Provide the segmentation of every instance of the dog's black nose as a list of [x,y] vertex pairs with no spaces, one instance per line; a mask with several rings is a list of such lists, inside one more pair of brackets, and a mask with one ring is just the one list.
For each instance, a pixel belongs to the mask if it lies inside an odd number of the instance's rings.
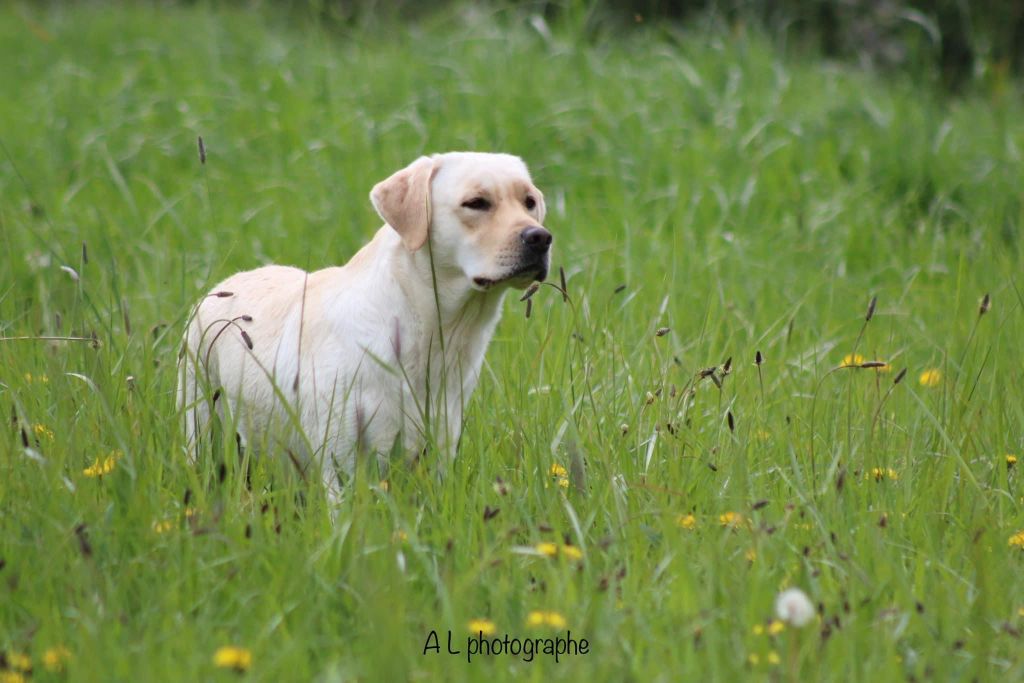
[[531,250],[538,253],[542,253],[547,251],[553,239],[551,233],[543,227],[536,226],[532,226],[523,230],[521,234],[521,238],[524,244]]

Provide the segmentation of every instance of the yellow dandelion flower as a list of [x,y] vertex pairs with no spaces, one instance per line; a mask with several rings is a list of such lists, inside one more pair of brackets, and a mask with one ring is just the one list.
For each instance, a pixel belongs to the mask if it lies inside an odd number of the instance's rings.
[[193,518],[197,516],[198,512],[194,507],[187,507],[184,512],[185,517],[189,519]]
[[719,521],[721,525],[731,528],[735,528],[743,524],[744,520],[742,515],[738,513],[729,511],[724,513],[719,516]]
[[83,470],[83,475],[87,477],[100,477],[110,473],[114,470],[117,460],[122,456],[121,452],[116,450],[102,458],[98,457],[94,460],[93,464]]
[[757,666],[760,661],[759,656],[755,653],[751,653],[748,657],[748,661],[751,666]]
[[1017,455],[1007,454],[1005,457],[1007,468],[1013,467],[1017,462]]
[[872,478],[876,481],[880,482],[887,478],[891,480],[898,480],[899,477],[898,472],[891,468],[885,468],[875,467],[867,474],[865,478]]
[[48,384],[49,380],[48,376],[44,374],[35,376],[31,373],[25,373],[24,376],[25,381],[30,384],[36,382],[43,384]]
[[752,631],[753,635],[763,635],[764,631],[764,625],[759,623],[753,626]]
[[556,612],[547,612],[547,625],[559,629],[564,628],[567,624],[566,619],[560,614]]
[[385,479],[380,481],[378,485],[379,489],[385,492],[388,492],[390,487],[389,481]]
[[1020,607],[1017,612],[1018,616],[1023,617],[1024,617],[1024,607]]
[[582,559],[583,555],[582,551],[576,546],[563,545],[560,550],[561,555],[571,560],[578,560]]
[[224,646],[217,649],[214,655],[213,661],[215,666],[219,668],[229,668],[241,672],[245,672],[251,667],[252,657],[250,650],[244,648],[233,646]]
[[5,654],[8,668],[15,671],[26,672],[30,672],[32,668],[31,658],[23,652],[15,651],[10,651]]
[[496,631],[496,625],[491,620],[484,618],[476,618],[478,619],[473,619],[468,622],[468,628],[471,633],[474,634],[482,633],[484,635],[493,635]]
[[941,374],[939,370],[935,369],[930,369],[921,373],[919,380],[920,385],[926,387],[934,387],[939,385],[941,381]]
[[174,525],[172,521],[168,520],[157,520],[153,522],[152,527],[155,533],[162,534],[167,532],[173,529]]
[[26,678],[21,673],[14,671],[0,671],[0,683],[26,683]]
[[48,649],[44,652],[42,660],[45,668],[48,672],[58,673],[64,670],[66,664],[71,658],[71,654],[69,650],[63,646],[59,645]]
[[784,622],[776,619],[771,621],[767,626],[766,631],[769,635],[774,636],[779,634],[785,630],[785,626]]
[[864,357],[859,354],[848,354],[842,358],[841,367],[845,367],[858,366],[864,362]]
[[48,441],[53,441],[55,437],[54,432],[45,425],[43,424],[33,424],[33,431],[38,439],[44,439]]
[[392,540],[396,542],[406,542],[408,539],[408,534],[403,530],[399,529],[393,533]]
[[697,527],[697,520],[693,514],[688,514],[686,515],[680,515],[676,520],[676,524],[683,529],[691,530]]
[[564,628],[567,622],[563,615],[554,611],[531,611],[527,617],[527,626],[548,626],[559,629]]
[[558,463],[554,463],[550,466],[549,475],[556,480],[557,485],[561,488],[569,488],[570,483],[568,477],[568,473],[565,467]]
[[1024,531],[1018,531],[1018,532],[1009,537],[1008,543],[1010,546],[1024,548]]
[[773,650],[769,652],[767,656],[767,660],[770,665],[778,665],[781,661],[779,656],[777,652]]
[[874,369],[878,372],[891,373],[893,367],[888,362],[884,362],[883,365],[877,367]]
[[755,432],[755,438],[760,441],[768,441],[771,437],[771,432],[763,429],[757,429]]
[[550,542],[543,542],[537,544],[534,549],[541,554],[550,557],[557,555],[558,551],[558,545]]
[[746,551],[745,556],[746,560],[751,563],[755,561],[757,557],[757,553],[755,549],[751,548]]

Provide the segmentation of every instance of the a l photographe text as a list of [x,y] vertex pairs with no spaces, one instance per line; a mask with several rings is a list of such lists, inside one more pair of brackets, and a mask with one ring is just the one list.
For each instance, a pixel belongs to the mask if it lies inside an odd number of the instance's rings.
[[[463,649],[459,649],[462,644],[457,642],[453,643],[452,630],[447,630],[447,655],[461,655],[464,651],[468,662],[472,663],[474,656],[508,656],[519,657],[529,663],[540,655],[553,657],[556,663],[560,662],[560,657],[586,655],[590,653],[590,644],[586,638],[573,638],[570,630],[566,631],[564,636],[525,638],[513,637],[507,633],[502,636],[496,635],[488,637],[481,631],[467,637]],[[426,639],[423,650],[424,655],[431,653],[442,654],[442,643],[436,630],[431,630]]]

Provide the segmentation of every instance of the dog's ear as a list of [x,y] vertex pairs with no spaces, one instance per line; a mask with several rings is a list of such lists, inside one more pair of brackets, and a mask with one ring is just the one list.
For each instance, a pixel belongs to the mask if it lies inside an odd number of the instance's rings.
[[420,157],[410,165],[375,185],[370,194],[370,199],[379,215],[400,235],[406,248],[415,252],[426,243],[432,215],[430,184],[439,165],[430,157]]
[[546,216],[546,206],[543,193],[534,186],[534,191],[536,195],[538,215],[538,222],[543,224]]

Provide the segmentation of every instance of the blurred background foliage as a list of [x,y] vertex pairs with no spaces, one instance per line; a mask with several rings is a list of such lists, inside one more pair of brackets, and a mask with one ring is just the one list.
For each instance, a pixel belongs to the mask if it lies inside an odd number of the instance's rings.
[[[552,21],[570,21],[595,41],[638,24],[700,22],[734,30],[752,22],[786,44],[880,69],[905,69],[919,78],[937,81],[943,88],[957,92],[973,82],[1000,88],[1011,74],[1019,74],[1024,64],[1024,3],[1020,0],[991,0],[983,3],[960,0],[748,0],[505,0],[501,5],[513,6]],[[428,14],[454,4],[452,0],[283,0],[285,4],[305,12],[310,10],[326,22],[363,27],[372,23]]]

